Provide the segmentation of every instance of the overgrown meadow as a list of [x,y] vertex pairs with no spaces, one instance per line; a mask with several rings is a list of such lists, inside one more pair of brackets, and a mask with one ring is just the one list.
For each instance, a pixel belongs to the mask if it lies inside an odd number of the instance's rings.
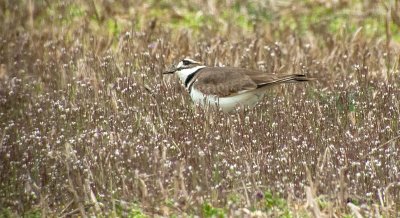
[[[97,0],[85,1],[5,0],[0,3],[0,217],[77,217],[95,216],[132,217],[184,217],[189,216],[214,217],[400,217],[400,1],[323,1],[271,1],[205,0],[176,1],[160,0],[115,1]],[[262,102],[254,108],[228,113],[196,107],[176,77],[161,73],[185,57],[190,57],[212,66],[234,66],[276,73],[303,73],[317,80],[307,83],[282,85],[271,88]]]

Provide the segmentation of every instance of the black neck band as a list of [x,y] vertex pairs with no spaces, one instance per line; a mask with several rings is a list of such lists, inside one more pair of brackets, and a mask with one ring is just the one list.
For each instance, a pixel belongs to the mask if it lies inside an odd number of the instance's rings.
[[190,90],[188,86],[193,79],[196,74],[202,69],[204,68],[199,68],[201,69],[198,69],[192,73],[188,75],[186,79],[185,80],[184,85],[189,91],[190,93]]

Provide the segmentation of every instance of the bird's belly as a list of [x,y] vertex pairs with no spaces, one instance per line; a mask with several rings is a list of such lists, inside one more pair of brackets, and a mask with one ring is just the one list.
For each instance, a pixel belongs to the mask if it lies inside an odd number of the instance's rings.
[[192,89],[191,93],[191,97],[193,101],[203,106],[207,105],[220,107],[223,111],[228,112],[233,110],[238,106],[253,107],[259,100],[263,98],[265,91],[266,90],[259,89],[252,91],[246,92],[238,95],[227,97],[218,97],[213,95],[211,96],[207,96],[195,89]]

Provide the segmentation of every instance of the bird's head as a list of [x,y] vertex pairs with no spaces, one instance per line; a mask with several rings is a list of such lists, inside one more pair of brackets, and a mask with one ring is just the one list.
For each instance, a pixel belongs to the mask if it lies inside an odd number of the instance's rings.
[[174,74],[176,72],[182,71],[182,70],[194,68],[200,66],[202,66],[203,65],[199,62],[189,58],[185,58],[179,62],[176,66],[172,66],[170,69],[163,73],[164,74]]

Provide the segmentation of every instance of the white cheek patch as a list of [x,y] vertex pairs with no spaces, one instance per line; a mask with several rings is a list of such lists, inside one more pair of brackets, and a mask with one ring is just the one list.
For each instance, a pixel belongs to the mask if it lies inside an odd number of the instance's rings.
[[176,67],[177,68],[179,68],[183,66],[183,62],[181,60],[181,63],[180,61]]
[[176,71],[177,74],[180,79],[181,79],[182,83],[184,83],[189,75],[199,70],[200,69],[204,68],[206,66],[196,66],[198,67],[189,68]]

